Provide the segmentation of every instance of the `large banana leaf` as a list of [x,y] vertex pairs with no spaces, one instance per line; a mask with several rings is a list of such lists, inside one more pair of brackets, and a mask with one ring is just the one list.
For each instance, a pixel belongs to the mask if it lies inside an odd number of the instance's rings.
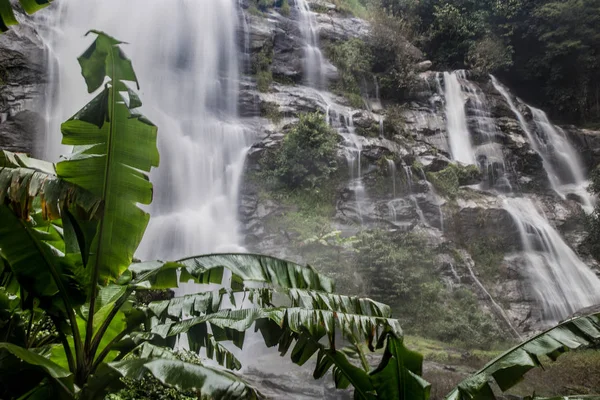
[[[10,0],[0,0],[0,32],[6,32],[10,26],[18,24],[18,22],[13,11],[12,6]],[[43,8],[48,6],[52,0],[18,0],[23,9],[29,14],[31,14]]]
[[[0,376],[5,377],[10,377],[18,379],[20,374],[32,373],[27,369],[37,370],[41,371],[52,380],[53,386],[60,392],[72,398],[75,392],[74,380],[71,372],[62,368],[45,357],[27,349],[8,343],[0,343]],[[14,357],[20,362],[17,364],[11,364],[6,357]]]
[[595,343],[600,339],[600,312],[588,315],[572,318],[516,346],[493,360],[479,371],[459,384],[445,399],[450,400],[483,399],[495,399],[490,383],[493,378],[502,391],[506,391],[521,381],[527,371],[542,366],[541,357],[545,356],[552,360],[556,360],[562,353]]
[[[149,220],[149,215],[139,208],[138,204],[150,204],[152,197],[152,187],[147,174],[151,168],[158,166],[159,156],[156,143],[157,129],[153,124],[143,117],[132,113],[129,106],[140,106],[139,98],[126,86],[125,81],[138,82],[131,64],[118,46],[121,42],[100,32],[94,32],[97,36],[95,41],[79,59],[80,64],[90,92],[97,90],[108,76],[109,81],[95,99],[62,125],[63,144],[74,146],[73,153],[68,160],[57,163],[56,169],[60,177],[87,190],[101,199],[104,206],[95,237],[90,247],[89,263],[98,282],[114,281],[127,269],[140,242]],[[129,92],[129,104],[120,93],[124,91]]]
[[203,398],[226,399],[257,399],[259,396],[258,392],[239,377],[227,371],[212,367],[188,363],[175,359],[129,359],[109,364],[111,368],[123,376],[138,379],[149,373],[165,385],[174,387],[181,391],[195,391]]
[[[137,275],[133,283],[140,289],[161,289],[177,287],[178,283],[193,280],[200,283],[223,283],[223,269],[229,270],[232,274],[231,281],[231,288],[239,289],[246,285],[253,284],[257,285],[264,284],[277,287],[319,290],[331,293],[334,289],[333,280],[319,273],[310,266],[303,266],[287,261],[263,255],[245,254],[212,254],[188,258],[174,262],[164,262],[158,261],[134,264],[129,269]],[[180,277],[176,276],[178,271],[182,273]]]
[[10,204],[12,208],[22,219],[27,220],[32,209],[34,198],[39,197],[41,201],[40,206],[44,216],[48,219],[57,219],[61,217],[60,208],[64,206],[71,206],[76,205],[80,207],[88,214],[89,218],[93,218],[101,205],[100,199],[84,189],[58,178],[53,164],[48,162],[31,158],[24,154],[16,153],[0,150],[0,204]]
[[[0,205],[0,255],[7,261],[22,287],[42,301],[41,306],[48,309],[58,306],[65,312],[85,302],[87,290],[80,260],[75,257],[63,255],[64,244],[57,230],[50,224],[35,226],[35,219],[31,221],[25,221],[17,217],[9,207]],[[60,306],[55,302],[54,298],[62,298],[63,302]]]

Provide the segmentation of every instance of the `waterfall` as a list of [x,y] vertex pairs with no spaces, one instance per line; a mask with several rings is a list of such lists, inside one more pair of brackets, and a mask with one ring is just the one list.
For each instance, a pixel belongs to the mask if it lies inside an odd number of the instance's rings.
[[319,36],[318,27],[315,14],[311,11],[307,0],[296,0],[296,5],[300,15],[299,24],[300,30],[304,40],[304,72],[306,83],[310,86],[316,88],[322,88],[325,84],[325,80],[323,68],[324,58],[319,46]]
[[396,198],[396,173],[397,169],[396,166],[395,161],[390,159],[386,159],[388,166],[388,170],[391,177],[393,198]]
[[[90,29],[98,29],[131,44],[122,46],[132,61],[141,85],[142,112],[159,127],[159,146],[162,165],[150,175],[154,186],[154,201],[150,209],[152,219],[136,257],[171,259],[202,253],[225,251],[241,251],[237,217],[238,199],[238,184],[241,179],[246,151],[251,141],[238,119],[237,111],[240,65],[236,34],[239,18],[236,0],[209,0],[148,2],[144,0],[107,0],[103,2],[79,0],[64,0],[56,3],[52,29],[45,38],[56,66],[48,109],[56,117],[49,121],[51,143],[60,143],[59,123],[72,115],[90,99],[76,59],[90,43],[91,38],[83,35]],[[56,147],[47,146],[45,155],[56,160]]]
[[444,88],[443,92],[445,100],[445,109],[447,121],[447,127],[449,142],[453,160],[468,164],[476,164],[475,156],[472,145],[465,112],[465,98],[462,91],[459,76],[460,71],[451,72],[443,72],[444,82]]
[[518,228],[524,253],[528,264],[528,270],[531,275],[533,289],[536,296],[542,305],[545,319],[553,322],[557,322],[582,308],[596,304],[600,301],[600,279],[579,259],[575,253],[564,241],[559,234],[550,224],[545,216],[539,212],[531,200],[520,198],[509,198],[504,200],[504,208],[509,212]]
[[522,129],[525,133],[532,148],[541,157],[552,188],[561,198],[566,199],[568,194],[574,194],[581,200],[584,210],[589,213],[593,211],[594,200],[587,190],[587,184],[580,158],[575,150],[571,145],[562,130],[551,123],[544,112],[531,106],[527,106],[532,113],[535,130],[532,128],[516,105],[507,89],[497,81],[495,77],[491,76],[492,82],[495,88],[505,99],[518,120]]

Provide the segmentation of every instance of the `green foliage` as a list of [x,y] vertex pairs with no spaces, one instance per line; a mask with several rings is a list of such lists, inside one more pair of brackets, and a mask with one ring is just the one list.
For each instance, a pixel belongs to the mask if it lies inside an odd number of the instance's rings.
[[340,74],[340,81],[336,83],[333,90],[349,99],[352,106],[358,108],[363,106],[363,102],[359,83],[371,77],[372,57],[370,49],[364,41],[358,38],[353,38],[343,42],[331,43],[327,48],[328,56],[337,68]]
[[457,344],[486,349],[503,340],[503,334],[492,317],[482,311],[476,298],[469,290],[446,288],[435,274],[436,264],[433,249],[429,249],[427,243],[420,237],[413,234],[393,234],[377,231],[361,234],[356,264],[367,267],[363,277],[368,281],[367,294],[392,305],[394,311],[409,333]]
[[468,185],[476,183],[481,180],[481,172],[475,165],[465,165],[451,164],[443,170],[436,172],[428,172],[427,177],[428,179],[440,193],[452,199],[456,198],[460,186]]
[[405,1],[383,0],[391,7],[396,17],[415,21],[414,31],[423,32],[422,44],[431,59],[441,68],[462,68],[469,67],[484,72],[503,73],[505,79],[512,82],[518,93],[550,108],[564,118],[572,121],[583,122],[597,121],[600,108],[600,92],[598,88],[600,65],[600,2],[596,0],[543,0],[529,1],[459,0]]
[[381,8],[377,8],[372,12],[371,21],[371,32],[368,43],[371,49],[371,53],[377,55],[373,60],[372,70],[378,77],[381,97],[399,100],[407,97],[418,80],[414,68],[419,56],[409,41],[413,36],[412,27],[405,19],[395,17]]
[[280,113],[279,107],[277,103],[267,102],[262,101],[260,105],[260,114],[264,117],[270,119],[273,123],[277,124],[281,121],[283,117],[281,111]]
[[486,36],[472,44],[467,53],[467,62],[470,68],[480,73],[488,73],[508,70],[512,65],[513,50],[511,46],[506,46],[500,38],[492,36]]
[[[241,369],[241,363],[223,342],[242,348],[246,330],[255,325],[269,347],[277,345],[282,356],[291,350],[291,360],[301,366],[315,355],[317,361],[314,376],[317,380],[331,371],[336,387],[345,389],[353,384],[357,399],[397,398],[427,400],[429,384],[422,379],[422,357],[404,347],[401,328],[386,305],[371,300],[335,294],[333,281],[312,268],[265,256],[246,254],[214,254],[173,261],[134,262],[132,257],[145,230],[148,217],[137,205],[151,203],[152,189],[147,172],[158,163],[155,125],[129,110],[142,106],[139,97],[123,81],[137,82],[131,63],[119,47],[120,41],[96,31],[97,39],[79,59],[89,92],[100,90],[100,94],[62,126],[64,144],[74,145],[74,155],[57,165],[6,152],[0,152],[0,306],[2,341],[0,345],[0,394],[5,398],[99,399],[127,384],[128,388],[112,398],[183,398],[187,395],[206,398],[257,399],[260,394],[232,371]],[[335,152],[336,136],[319,114],[302,116],[283,144],[282,156],[299,157],[294,162],[305,161],[304,169],[287,171],[295,178],[312,183],[335,170],[333,164],[324,164]],[[186,282],[217,285],[218,289],[177,297],[168,290]],[[340,334],[361,359],[362,369],[351,363],[336,343]],[[196,354],[174,352],[173,347],[184,334],[190,350],[220,364],[202,362]],[[370,366],[361,343],[368,343],[369,351],[382,350],[384,354],[376,367]],[[321,239],[336,246],[348,244],[338,233]],[[151,392],[139,393],[132,380],[149,382]],[[139,296],[138,292],[150,291],[148,296]]]
[[268,92],[273,79],[271,68],[273,53],[272,44],[266,44],[261,48],[260,52],[255,55],[252,66],[252,72],[254,73],[257,83],[258,90],[262,92]]
[[291,11],[290,8],[289,1],[287,0],[283,0],[281,5],[280,10],[281,14],[285,16],[289,16]]
[[176,389],[165,386],[159,381],[151,375],[148,375],[138,380],[123,378],[123,382],[127,388],[125,388],[116,393],[108,395],[105,400],[192,400],[197,398],[193,393],[189,393],[189,396],[180,392]]
[[[0,0],[0,33],[6,32],[9,28],[11,26],[17,25],[18,23],[13,10],[13,6],[10,0]],[[19,0],[19,4],[26,13],[30,15],[50,5],[53,0]]]
[[286,135],[281,146],[272,159],[264,161],[270,175],[282,184],[290,188],[297,188],[304,187],[315,188],[328,179],[338,168],[335,160],[336,146],[338,139],[336,132],[329,127],[321,113],[302,114],[299,121]]

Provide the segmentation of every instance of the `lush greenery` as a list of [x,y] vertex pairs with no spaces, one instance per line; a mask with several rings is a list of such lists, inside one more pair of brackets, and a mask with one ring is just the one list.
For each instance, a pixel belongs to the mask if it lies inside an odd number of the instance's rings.
[[338,139],[338,135],[327,123],[323,115],[319,113],[302,114],[297,122],[286,135],[280,148],[271,156],[263,161],[267,175],[275,179],[281,184],[290,188],[315,188],[325,181],[337,170],[336,156],[336,146]]
[[419,34],[422,47],[438,68],[473,68],[486,73],[490,72],[502,74],[504,79],[510,81],[519,95],[542,106],[550,108],[557,116],[571,121],[586,122],[597,121],[600,114],[600,17],[600,0],[514,0],[506,1],[484,0],[381,0],[385,9],[399,21],[409,21],[412,31]]
[[450,163],[445,169],[440,171],[427,173],[427,178],[441,194],[453,199],[457,196],[460,186],[468,185],[476,183],[481,180],[481,172],[475,165],[462,165]]
[[502,341],[502,332],[492,316],[481,311],[477,298],[468,290],[458,288],[452,289],[441,283],[437,274],[431,273],[436,269],[435,249],[431,249],[424,239],[415,234],[393,233],[374,231],[361,235],[356,256],[356,265],[368,266],[363,278],[367,280],[367,292],[375,298],[390,304],[407,332],[472,348],[489,348]]
[[335,64],[338,69],[340,76],[340,80],[336,83],[332,89],[336,92],[347,97],[350,101],[352,106],[359,108],[363,106],[363,102],[361,90],[361,86],[364,82],[373,80],[371,72],[372,66],[372,59],[371,50],[364,41],[358,38],[354,38],[347,41],[331,43],[327,47],[328,58]]
[[272,57],[273,53],[272,44],[268,43],[254,56],[253,55],[252,72],[255,76],[258,90],[262,92],[267,92],[273,80],[271,69]]

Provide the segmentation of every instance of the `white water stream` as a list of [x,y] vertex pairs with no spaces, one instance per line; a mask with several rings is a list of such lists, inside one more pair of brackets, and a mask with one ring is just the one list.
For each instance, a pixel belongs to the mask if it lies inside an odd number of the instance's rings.
[[551,322],[557,322],[582,308],[600,303],[600,280],[585,263],[581,261],[575,253],[565,242],[543,213],[539,211],[535,205],[530,199],[518,198],[506,198],[504,202],[504,207],[510,214],[517,225],[532,281],[532,287],[536,296],[542,305],[545,319]]
[[63,0],[55,3],[51,30],[45,38],[55,62],[50,72],[53,78],[48,107],[49,122],[46,155],[55,161],[58,157],[60,138],[59,123],[71,116],[90,100],[76,59],[87,47],[93,38],[83,36],[90,29],[98,29],[130,44],[122,45],[124,52],[131,58],[141,85],[142,112],[159,127],[160,166],[151,176],[155,188],[149,228],[136,255],[144,259],[156,258],[171,259],[202,253],[226,251],[241,251],[237,217],[237,194],[247,148],[251,141],[237,117],[238,90],[240,66],[236,32],[239,18],[236,0],[196,0],[156,1],[149,4],[147,0]]
[[324,69],[323,71],[324,62],[324,58],[321,50],[319,46],[319,37],[318,26],[315,13],[311,11],[307,0],[295,0],[300,17],[299,22],[299,27],[304,40],[304,76],[307,84],[312,87],[317,88],[324,88],[325,82]]
[[587,189],[587,184],[584,174],[584,170],[579,156],[566,137],[562,129],[552,124],[542,110],[529,106],[533,119],[533,124],[529,123],[517,106],[510,93],[495,77],[491,76],[492,82],[495,88],[505,99],[518,120],[522,129],[526,134],[531,146],[541,157],[552,188],[561,198],[566,199],[568,194],[574,194],[581,200],[585,212],[592,213],[595,201]]
[[444,82],[444,92],[449,143],[453,160],[468,164],[476,164],[475,152],[473,150],[465,112],[465,105],[466,99],[463,93],[459,79],[460,70],[451,73],[447,72],[443,72]]
[[[600,281],[591,269],[582,262],[531,199],[517,197],[505,198],[503,206],[510,214],[519,231],[522,251],[527,263],[527,269],[533,290],[542,307],[546,322],[556,322],[581,308],[600,302]],[[506,174],[506,168],[501,145],[496,138],[498,132],[492,119],[484,95],[476,84],[469,81],[463,70],[443,74],[444,85],[438,86],[445,99],[448,136],[453,160],[477,165],[495,181],[494,187],[505,192],[513,192]],[[561,129],[550,122],[543,111],[526,105],[531,113],[531,121],[527,120],[506,88],[492,76],[492,82],[497,91],[502,95],[517,118],[529,144],[541,157],[552,188],[561,198],[566,199],[569,194],[576,195],[585,210],[589,212],[593,209],[594,201],[587,191],[584,171],[579,157]],[[468,122],[468,117],[473,121],[471,129],[477,136],[478,145],[473,145]],[[465,105],[469,100],[469,117]]]

